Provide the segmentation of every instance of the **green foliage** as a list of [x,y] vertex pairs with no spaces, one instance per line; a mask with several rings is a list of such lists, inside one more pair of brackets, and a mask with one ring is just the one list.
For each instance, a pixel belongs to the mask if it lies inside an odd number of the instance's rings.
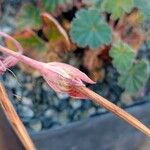
[[129,70],[130,71],[125,72],[125,74],[121,76],[120,75],[119,81],[119,85],[124,88],[125,88],[126,91],[132,95],[136,94],[144,85],[146,82],[148,78],[148,70],[147,70],[148,68],[147,63],[143,60],[140,61],[132,66]]
[[126,44],[120,41],[121,42],[118,42],[114,44],[113,44],[112,48],[110,52],[110,56],[113,58],[112,62],[113,64],[116,68],[119,73],[122,74],[126,73],[132,65],[135,58],[135,54],[132,48],[130,47]]
[[104,0],[102,4],[102,9],[107,12],[111,13],[111,17],[114,19],[117,19],[123,16],[125,12],[126,13],[127,13],[131,11],[134,5],[134,4],[133,0]]
[[35,6],[34,6],[31,4],[28,4],[24,5],[21,9],[20,13],[18,17],[17,25],[17,29],[24,30],[22,29],[31,28],[36,29],[40,28],[41,24],[40,13],[39,9]]
[[149,49],[150,49],[150,30],[147,31],[147,36],[146,43]]
[[46,11],[51,12],[53,12],[56,8],[58,4],[58,0],[42,0],[42,3]]
[[94,9],[85,10],[87,9],[82,9],[76,13],[76,17],[74,18],[72,22],[72,26],[70,32],[71,39],[75,42],[78,46],[83,47],[89,46],[91,48],[98,48],[104,44],[109,44],[111,41],[112,33],[110,28],[107,23],[105,23],[103,19],[99,14],[98,10]]
[[59,32],[63,30],[63,29],[57,21],[50,15],[46,15],[42,14],[41,17],[42,17],[43,27],[43,33],[48,40],[51,41],[55,41],[62,38],[63,36],[62,32]]
[[56,9],[58,5],[66,3],[67,1],[71,1],[69,0],[42,0],[42,3],[46,11],[50,12],[54,12]]
[[136,55],[131,47],[130,47],[126,44],[122,42],[118,42],[114,44],[110,52],[110,56],[113,58],[112,62],[114,66],[120,74],[119,81],[119,85],[124,88],[125,88],[126,91],[132,95],[133,95],[139,91],[141,87],[145,84],[148,78],[147,62],[146,64],[146,62],[142,60],[135,64],[134,63],[134,62]]
[[140,11],[141,9],[142,14],[143,13],[146,20],[150,19],[150,1],[148,0],[134,0],[135,5]]
[[87,6],[100,8],[101,4],[103,1],[104,0],[83,0],[83,3],[87,5]]
[[[71,49],[70,48],[70,42],[68,34],[66,32],[55,18],[53,18],[50,14],[46,13],[42,13],[41,15],[43,24],[42,28],[43,27],[42,31],[44,35],[48,40],[48,42],[49,48],[50,48],[54,50],[56,48],[58,53],[58,47],[60,47],[61,51],[64,47],[66,51],[67,50]],[[63,48],[62,46],[63,44]]]
[[[133,50],[130,46],[136,47],[136,40],[139,44],[136,49],[136,50],[140,47],[144,40],[140,36],[145,37],[145,33],[138,29],[142,23],[139,19],[139,15],[144,16],[147,22],[150,18],[150,1],[148,0],[82,0],[82,2],[78,1],[68,0],[38,0],[36,6],[31,4],[24,5],[21,10],[20,14],[18,16],[18,28],[24,32],[13,34],[15,39],[16,39],[22,44],[25,49],[27,54],[31,55],[31,57],[44,60],[48,60],[46,57],[50,57],[50,60],[60,60],[56,59],[63,54],[67,50],[73,50],[77,49],[77,46],[84,48],[88,47],[96,51],[91,51],[91,55],[95,55],[96,58],[100,56],[106,60],[110,60],[110,55],[112,58],[112,63],[119,73],[120,74],[119,81],[119,85],[132,95],[139,91],[146,81],[148,76],[147,65],[144,61],[135,62],[137,51]],[[75,16],[72,21],[65,18],[62,14],[60,13],[69,9],[74,6],[78,8]],[[7,47],[14,49],[11,41],[7,41]],[[70,38],[73,42],[71,44],[67,33],[69,29]],[[150,36],[147,36],[147,42],[150,46]],[[95,64],[99,64],[100,59],[94,60]],[[147,35],[150,35],[149,28],[143,28],[147,30]],[[94,74],[93,68],[90,70],[89,74]],[[56,18],[52,17],[55,16],[61,20],[61,24]],[[112,41],[117,41],[119,39],[123,40],[115,43]],[[123,18],[122,17],[127,13],[131,13]],[[46,11],[52,14],[42,13]],[[133,11],[132,11],[134,7],[138,8]],[[111,51],[108,45],[111,44]],[[61,6],[61,10],[58,10],[59,6]],[[109,14],[111,14],[111,19],[109,19]],[[118,22],[113,22],[118,18]],[[38,37],[37,33],[41,33]],[[101,51],[102,47],[105,50]],[[37,56],[38,53],[41,57]],[[83,55],[84,58],[87,55]],[[81,7],[82,4],[84,8]],[[129,43],[129,45],[124,43]],[[104,45],[106,45],[106,50]],[[46,56],[44,59],[43,56]]]
[[[42,51],[46,50],[46,45],[44,41],[36,35],[33,31],[29,30],[27,30],[25,31],[20,33],[13,36],[17,41],[21,43],[21,44],[24,48],[24,49],[28,50],[32,50],[32,51],[36,50],[38,51]],[[7,46],[12,49],[14,49],[12,46],[12,41],[8,40],[9,41],[5,41],[7,42]]]
[[[34,5],[30,3],[23,5],[23,7],[22,7],[18,17],[17,25],[17,29],[22,30],[27,28],[38,29],[41,27],[41,21],[40,16],[41,10],[50,12],[54,12],[56,9],[58,5],[64,4],[68,2],[70,2],[70,0],[40,0],[42,1],[38,4],[40,5],[34,6]],[[43,5],[43,7],[45,8],[41,9]]]

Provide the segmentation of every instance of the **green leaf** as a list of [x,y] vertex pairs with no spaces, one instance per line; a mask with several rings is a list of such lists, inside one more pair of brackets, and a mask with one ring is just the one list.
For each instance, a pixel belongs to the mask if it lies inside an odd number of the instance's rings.
[[69,38],[66,32],[56,19],[54,17],[47,13],[42,13],[41,16],[43,24],[43,32],[45,36],[46,36],[49,41],[54,41],[59,40],[63,38],[64,39],[65,37],[66,41],[69,41]]
[[103,1],[104,0],[83,0],[83,3],[88,6],[93,7],[100,8],[101,4]]
[[59,0],[42,0],[43,5],[46,11],[51,12],[53,12],[56,8],[58,4]]
[[[70,49],[70,40],[68,35],[61,25],[59,23],[54,17],[47,13],[43,13],[41,14],[43,25],[42,29],[43,33],[48,40],[49,42],[49,47],[54,47],[50,49],[58,49],[58,46],[60,46],[60,49],[66,48],[67,49],[65,50]],[[57,44],[60,43],[62,44]],[[62,46],[63,44],[63,48]]]
[[120,74],[122,74],[128,71],[128,70],[132,65],[136,55],[133,50],[130,46],[120,41],[121,42],[118,42],[114,44],[113,44],[112,48],[110,52],[110,56],[113,58],[112,62],[114,66]]
[[125,88],[126,91],[132,95],[136,94],[145,84],[148,79],[148,66],[146,62],[147,61],[142,60],[140,61],[136,64],[135,64],[123,75],[119,77],[119,85],[124,88]]
[[147,31],[147,36],[146,43],[148,47],[149,50],[150,48],[150,30]]
[[134,1],[132,0],[104,0],[102,4],[102,9],[107,12],[111,13],[111,17],[115,20],[123,16],[125,12],[126,13],[127,13],[131,11],[134,6]]
[[[40,51],[38,52],[42,51],[47,50],[46,45],[46,43],[36,35],[33,31],[29,30],[26,30],[24,31],[13,35],[13,39],[14,38],[22,45],[25,50],[33,51],[35,50],[36,52]],[[7,46],[11,49],[14,49],[15,48],[13,44],[12,45],[12,41],[8,40],[6,40],[6,42]]]
[[141,11],[144,15],[145,19],[148,20],[150,19],[150,1],[148,0],[134,0],[135,5],[140,11],[141,9]]
[[69,1],[71,0],[42,0],[42,3],[46,11],[50,12],[54,12],[58,6],[59,5],[64,4]]
[[108,24],[104,22],[103,18],[99,15],[99,13],[97,9],[93,9],[85,10],[87,9],[82,9],[76,13],[76,16],[72,22],[71,31],[70,29],[70,34],[72,41],[78,45],[78,46],[83,47],[89,46],[91,48],[98,48],[102,46],[104,44],[109,44],[111,41],[112,37],[112,33],[111,29],[108,25]]
[[40,28],[41,24],[40,13],[39,9],[37,7],[32,5],[33,4],[27,4],[22,7],[18,17],[17,28],[18,29],[22,30],[27,28],[31,28],[36,29]]

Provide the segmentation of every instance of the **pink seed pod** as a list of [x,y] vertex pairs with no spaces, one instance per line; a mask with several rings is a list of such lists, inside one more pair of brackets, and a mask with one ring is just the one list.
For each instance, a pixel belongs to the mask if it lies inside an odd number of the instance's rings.
[[51,88],[58,93],[60,93],[67,92],[71,97],[78,98],[83,98],[83,99],[87,98],[86,96],[79,92],[73,87],[78,87],[85,86],[84,82],[92,84],[96,83],[90,79],[86,74],[82,72],[78,69],[70,65],[63,63],[56,62],[52,62],[50,63],[44,64],[44,65],[41,71],[40,70],[41,74]]

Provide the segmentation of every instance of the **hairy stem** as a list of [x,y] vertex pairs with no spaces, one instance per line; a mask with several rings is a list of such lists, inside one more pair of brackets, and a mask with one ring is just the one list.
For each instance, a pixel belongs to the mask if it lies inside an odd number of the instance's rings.
[[88,97],[94,102],[100,105],[106,109],[110,111],[127,122],[131,125],[145,134],[145,135],[150,136],[150,129],[144,125],[137,119],[130,114],[125,111],[119,107],[109,101],[96,93],[85,87],[76,87],[77,90]]
[[30,58],[25,56],[21,54],[11,50],[7,48],[0,45],[0,51],[7,54],[12,56],[16,58],[20,61],[38,70],[41,70],[43,67],[43,63]]

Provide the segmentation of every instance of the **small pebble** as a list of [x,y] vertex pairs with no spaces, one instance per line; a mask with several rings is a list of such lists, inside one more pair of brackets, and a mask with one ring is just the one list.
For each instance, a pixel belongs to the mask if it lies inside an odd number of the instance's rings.
[[33,103],[31,99],[26,97],[23,97],[21,102],[23,103],[21,104],[28,106],[29,107],[33,107]]
[[90,108],[88,111],[89,116],[94,115],[96,113],[96,109],[94,108]]
[[82,103],[81,100],[75,100],[71,99],[70,102],[70,104],[73,109],[77,109],[81,107]]
[[60,100],[64,100],[69,98],[69,95],[66,93],[57,93],[57,96]]
[[41,131],[42,127],[42,124],[40,120],[36,119],[32,119],[31,121],[30,119],[29,126],[32,130],[33,130],[37,132]]
[[45,117],[50,118],[54,116],[55,114],[56,116],[56,112],[52,109],[47,109],[44,114]]
[[69,122],[68,114],[67,111],[62,111],[64,112],[60,112],[58,116],[58,120],[62,123],[60,124],[64,124],[63,125]]
[[72,115],[72,120],[75,121],[79,120],[80,119],[82,115],[81,116],[81,111],[82,110],[78,109],[74,111]]
[[18,87],[17,86],[17,79],[15,79],[15,77],[11,75],[7,76],[7,80],[6,78],[7,82],[6,86],[7,84],[7,87],[12,88]]
[[18,108],[18,112],[21,117],[26,117],[31,118],[35,115],[34,114],[33,110],[26,106],[19,106]]

